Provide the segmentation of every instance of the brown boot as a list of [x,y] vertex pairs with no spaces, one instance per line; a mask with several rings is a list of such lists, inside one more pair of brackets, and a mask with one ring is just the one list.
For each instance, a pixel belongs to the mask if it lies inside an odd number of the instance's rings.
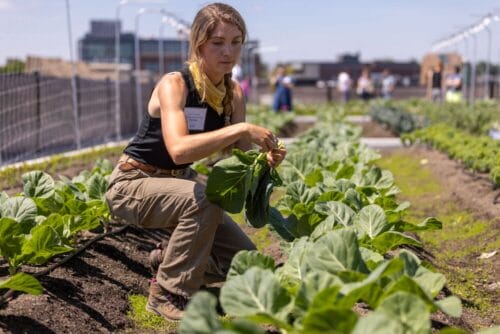
[[162,316],[168,320],[173,321],[177,321],[181,320],[184,314],[184,311],[189,301],[189,299],[185,297],[172,293],[167,290],[163,289],[157,282],[153,282],[150,286],[150,290],[148,300],[146,306],[146,310],[156,314]]

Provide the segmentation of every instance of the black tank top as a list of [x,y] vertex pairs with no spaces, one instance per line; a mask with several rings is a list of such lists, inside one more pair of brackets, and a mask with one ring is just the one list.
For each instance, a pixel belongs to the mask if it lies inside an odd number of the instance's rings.
[[441,85],[442,77],[442,73],[440,72],[433,72],[432,75],[432,88],[441,88],[442,84]]
[[[179,165],[175,164],[164,143],[161,127],[161,118],[156,118],[152,117],[146,112],[137,133],[125,149],[124,153],[136,160],[154,166],[165,169],[181,169],[190,165],[191,163]],[[185,83],[188,90],[185,107],[202,108],[207,110],[205,120],[204,126],[202,130],[189,130],[189,134],[201,133],[222,128],[225,124],[224,115],[220,115],[211,107],[205,102],[201,102],[201,98],[196,89],[190,71],[186,68],[181,71]]]

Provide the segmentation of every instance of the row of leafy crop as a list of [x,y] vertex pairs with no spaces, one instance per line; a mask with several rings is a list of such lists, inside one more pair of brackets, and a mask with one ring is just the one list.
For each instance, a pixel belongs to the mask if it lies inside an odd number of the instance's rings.
[[490,178],[496,186],[500,186],[500,141],[496,141],[486,135],[478,136],[472,135],[465,131],[443,124],[438,124],[404,135],[402,138],[412,143],[421,142],[447,154],[450,158],[461,161],[466,167],[478,172],[489,173]]
[[416,129],[432,124],[444,123],[448,125],[468,132],[475,135],[484,135],[500,121],[499,104],[494,101],[482,101],[478,102],[473,106],[462,104],[437,104],[422,100],[413,99],[404,101],[379,101],[370,105],[370,113],[375,120],[385,125],[396,134],[410,132]]
[[9,266],[10,278],[0,283],[0,289],[10,289],[33,294],[40,294],[43,289],[39,282],[32,276],[19,271],[24,264],[35,265],[42,265],[55,256],[72,251],[77,233],[81,231],[94,229],[107,222],[109,215],[109,210],[103,199],[108,183],[107,176],[112,172],[112,164],[106,160],[99,160],[91,171],[83,171],[71,180],[61,175],[61,180],[56,181],[47,173],[40,171],[33,171],[25,173],[22,177],[23,181],[23,193],[10,197],[4,192],[0,193],[0,254]]
[[248,105],[247,110],[246,121],[253,124],[264,126],[270,130],[274,133],[278,133],[288,123],[292,122],[295,116],[294,112],[281,112],[277,113],[272,111],[268,106]]
[[[372,163],[380,156],[359,143],[360,130],[344,124],[337,124],[315,128],[289,148],[289,153],[279,170],[286,192],[275,208],[269,208],[268,197],[269,189],[278,184],[277,176],[265,177],[269,172],[254,153],[237,152],[234,156],[215,165],[207,185],[207,196],[228,210],[235,212],[243,207],[243,201],[261,200],[260,207],[269,216],[256,218],[251,213],[255,204],[244,208],[250,225],[262,225],[262,219],[287,241],[288,259],[277,269],[273,259],[256,251],[238,253],[233,260],[227,280],[220,293],[220,304],[229,318],[222,321],[217,318],[215,296],[201,292],[193,297],[180,328],[180,333],[265,333],[260,326],[270,324],[283,333],[429,333],[431,329],[430,314],[439,310],[456,317],[462,313],[459,299],[453,296],[438,300],[434,299],[446,284],[444,276],[425,268],[417,257],[408,250],[394,251],[404,245],[421,246],[420,242],[404,232],[436,229],[441,228],[441,223],[434,218],[428,218],[418,225],[410,224],[402,219],[410,203],[398,203],[395,196],[399,191],[390,172],[379,169]],[[362,318],[353,310],[354,306],[369,313]],[[218,184],[223,189],[211,190],[211,185]],[[231,176],[231,182],[224,180],[225,176]],[[256,196],[263,187],[263,196]]]

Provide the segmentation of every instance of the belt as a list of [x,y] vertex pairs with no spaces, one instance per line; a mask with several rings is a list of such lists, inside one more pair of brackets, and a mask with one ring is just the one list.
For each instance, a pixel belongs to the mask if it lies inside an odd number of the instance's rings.
[[120,158],[118,162],[119,163],[118,167],[121,171],[126,172],[132,170],[138,169],[148,174],[156,176],[156,175],[169,176],[177,177],[182,176],[187,172],[187,168],[181,169],[165,169],[146,164],[136,160],[127,155],[123,154]]

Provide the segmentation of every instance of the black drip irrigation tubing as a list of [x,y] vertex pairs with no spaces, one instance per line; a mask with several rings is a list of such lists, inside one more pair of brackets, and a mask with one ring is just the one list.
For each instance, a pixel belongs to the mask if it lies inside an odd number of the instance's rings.
[[[85,243],[81,246],[74,252],[68,255],[61,260],[36,273],[32,274],[32,276],[37,277],[43,276],[49,273],[70,260],[75,257],[81,254],[93,244],[98,241],[108,236],[118,234],[123,232],[132,225],[127,224],[118,228],[102,234],[100,234]],[[16,294],[16,290],[9,289],[7,292],[0,296],[0,306],[3,306],[3,304],[7,303],[17,297],[20,293]]]

